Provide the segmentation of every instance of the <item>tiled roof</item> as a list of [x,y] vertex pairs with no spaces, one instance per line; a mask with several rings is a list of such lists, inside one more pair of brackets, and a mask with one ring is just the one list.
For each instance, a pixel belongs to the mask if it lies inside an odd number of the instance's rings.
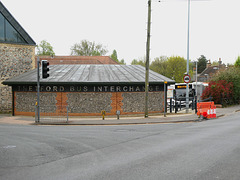
[[219,66],[210,66],[206,68],[200,75],[200,76],[204,76],[206,74],[210,75],[213,74],[217,73],[219,69]]
[[210,81],[212,77],[216,74],[221,70],[227,69],[226,68],[225,64],[221,64],[217,66],[209,66],[198,76],[198,80],[199,82],[203,82]]
[[[117,62],[112,59],[108,56],[39,56],[39,59],[42,60],[48,60],[50,65],[68,64],[70,65],[71,64],[118,64]],[[35,61],[37,61],[37,57],[36,56]],[[37,63],[36,64],[37,66]]]

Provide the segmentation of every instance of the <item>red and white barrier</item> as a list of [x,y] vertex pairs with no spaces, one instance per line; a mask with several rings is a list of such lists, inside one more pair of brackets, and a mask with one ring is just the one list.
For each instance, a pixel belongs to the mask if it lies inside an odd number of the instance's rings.
[[198,104],[197,102],[197,108],[198,110],[197,115],[200,117],[204,117],[202,118],[206,119],[216,118],[216,105],[215,107],[214,102],[199,102]]

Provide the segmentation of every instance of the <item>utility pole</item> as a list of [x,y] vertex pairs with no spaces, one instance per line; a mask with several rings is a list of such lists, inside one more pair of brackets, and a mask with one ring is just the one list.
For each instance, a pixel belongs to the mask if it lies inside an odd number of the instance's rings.
[[150,36],[151,20],[151,0],[148,0],[148,14],[147,31],[147,35],[146,52],[146,66],[145,83],[145,118],[149,117],[148,116],[148,99],[149,83],[149,64],[150,48]]
[[195,80],[196,84],[196,100],[198,100],[198,86],[197,73],[197,69],[198,63],[197,65],[198,61],[196,61],[196,76]]

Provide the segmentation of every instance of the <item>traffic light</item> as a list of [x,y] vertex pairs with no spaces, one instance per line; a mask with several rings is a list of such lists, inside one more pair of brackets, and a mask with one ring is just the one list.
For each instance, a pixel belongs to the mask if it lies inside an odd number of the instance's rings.
[[49,70],[48,65],[49,67],[49,62],[46,60],[42,60],[42,78],[48,78],[49,76],[48,72]]

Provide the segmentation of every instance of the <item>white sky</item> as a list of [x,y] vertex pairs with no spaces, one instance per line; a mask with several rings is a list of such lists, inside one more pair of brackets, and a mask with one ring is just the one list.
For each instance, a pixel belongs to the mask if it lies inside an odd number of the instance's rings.
[[[70,55],[70,49],[72,45],[85,39],[91,41],[103,44],[109,51],[107,55],[110,55],[115,48],[118,54],[118,59],[124,59],[129,65],[132,60],[144,57],[146,53],[147,5],[147,0],[70,0],[66,1],[60,0],[1,0],[10,12],[34,40],[37,44],[42,40],[47,40],[53,47],[56,55]],[[240,0],[212,0],[208,1],[200,0],[191,0],[190,23],[190,59],[195,60],[201,55],[205,55],[207,59],[216,60],[221,57],[224,63],[234,63],[237,57],[240,53],[240,16],[239,12],[240,4]],[[187,0],[163,0],[163,2],[158,2],[158,0],[152,0],[151,50],[150,54],[151,60],[162,55],[169,56],[175,55],[187,58]]]

